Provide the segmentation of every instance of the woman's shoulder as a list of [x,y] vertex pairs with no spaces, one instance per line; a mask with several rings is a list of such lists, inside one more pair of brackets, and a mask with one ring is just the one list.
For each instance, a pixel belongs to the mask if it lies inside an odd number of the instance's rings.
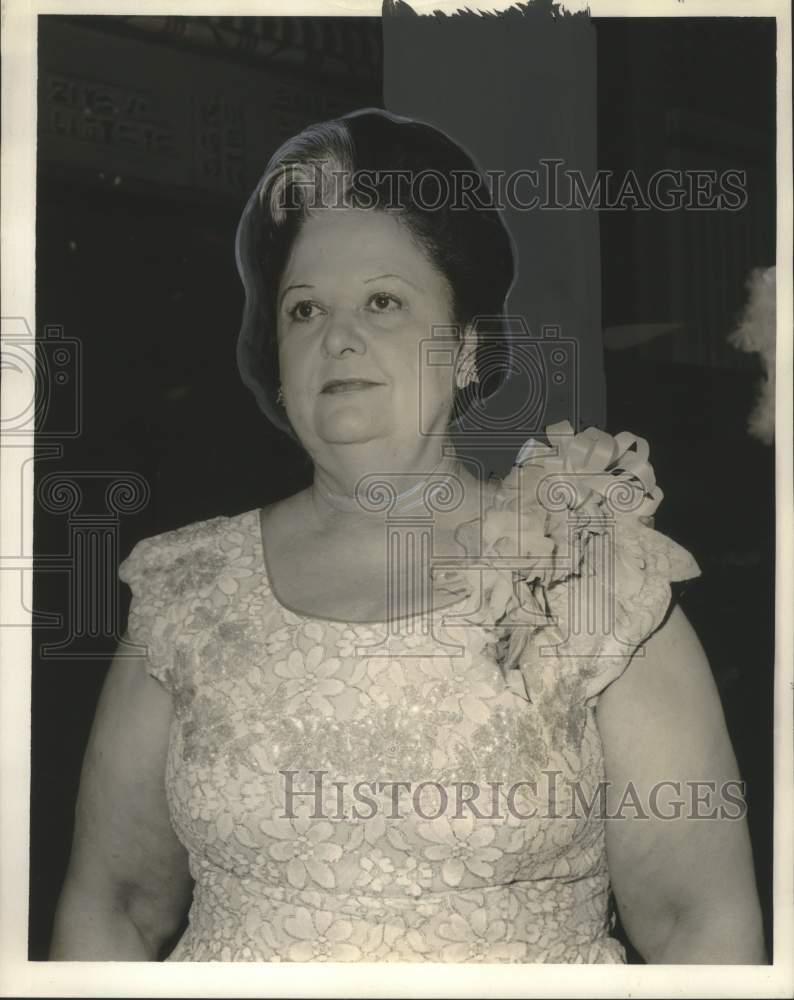
[[144,579],[158,582],[175,593],[187,578],[195,579],[198,574],[205,577],[214,571],[219,571],[251,544],[253,529],[258,523],[258,510],[251,510],[235,515],[220,515],[192,522],[140,539],[119,567],[119,579],[132,586]]

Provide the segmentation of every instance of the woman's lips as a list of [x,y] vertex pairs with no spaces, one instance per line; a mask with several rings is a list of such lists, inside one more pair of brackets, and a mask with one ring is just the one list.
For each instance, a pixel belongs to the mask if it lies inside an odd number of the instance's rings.
[[352,379],[348,380],[337,380],[326,384],[320,392],[327,394],[341,393],[368,389],[382,384],[365,380],[359,380]]

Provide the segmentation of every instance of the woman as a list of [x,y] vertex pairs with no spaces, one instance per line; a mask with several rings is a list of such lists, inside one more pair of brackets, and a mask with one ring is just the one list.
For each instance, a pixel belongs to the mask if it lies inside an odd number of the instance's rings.
[[[300,443],[315,465],[312,486],[264,509],[193,524],[140,542],[119,571],[134,593],[127,637],[146,652],[115,658],[103,692],[84,764],[72,857],[56,920],[52,958],[154,960],[176,932],[192,897],[189,923],[170,960],[624,962],[624,949],[612,935],[611,891],[630,940],[648,962],[749,963],[765,961],[749,842],[735,786],[736,765],[705,655],[679,607],[670,607],[670,581],[699,573],[690,555],[648,525],[660,498],[644,443],[628,434],[574,433],[564,424],[548,428],[548,444],[528,442],[504,483],[485,481],[450,448],[453,423],[516,365],[517,344],[478,331],[477,317],[499,315],[514,274],[511,242],[468,155],[431,127],[368,110],[308,129],[275,153],[237,229],[237,259],[247,298],[237,354],[241,370],[266,414]],[[465,205],[399,182],[432,172],[448,182],[467,175]]]

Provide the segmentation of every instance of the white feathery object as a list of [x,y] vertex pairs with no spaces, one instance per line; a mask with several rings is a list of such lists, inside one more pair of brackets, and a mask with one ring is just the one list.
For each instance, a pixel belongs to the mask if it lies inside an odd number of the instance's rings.
[[747,281],[748,299],[737,326],[729,335],[728,340],[731,345],[743,352],[759,354],[763,371],[758,398],[748,421],[748,433],[765,444],[772,444],[774,437],[775,405],[776,290],[776,267],[753,269]]

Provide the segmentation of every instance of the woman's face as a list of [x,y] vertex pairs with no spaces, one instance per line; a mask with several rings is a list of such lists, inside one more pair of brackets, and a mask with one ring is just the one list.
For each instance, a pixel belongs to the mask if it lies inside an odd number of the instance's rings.
[[[416,447],[422,433],[443,433],[448,423],[454,394],[453,364],[425,364],[426,342],[435,326],[452,324],[452,297],[449,284],[394,215],[358,209],[324,209],[309,217],[295,242],[280,283],[277,304],[277,328],[281,377],[288,417],[309,454],[323,451],[323,446],[377,442],[385,455]],[[438,345],[454,359],[457,343],[443,338]]]

